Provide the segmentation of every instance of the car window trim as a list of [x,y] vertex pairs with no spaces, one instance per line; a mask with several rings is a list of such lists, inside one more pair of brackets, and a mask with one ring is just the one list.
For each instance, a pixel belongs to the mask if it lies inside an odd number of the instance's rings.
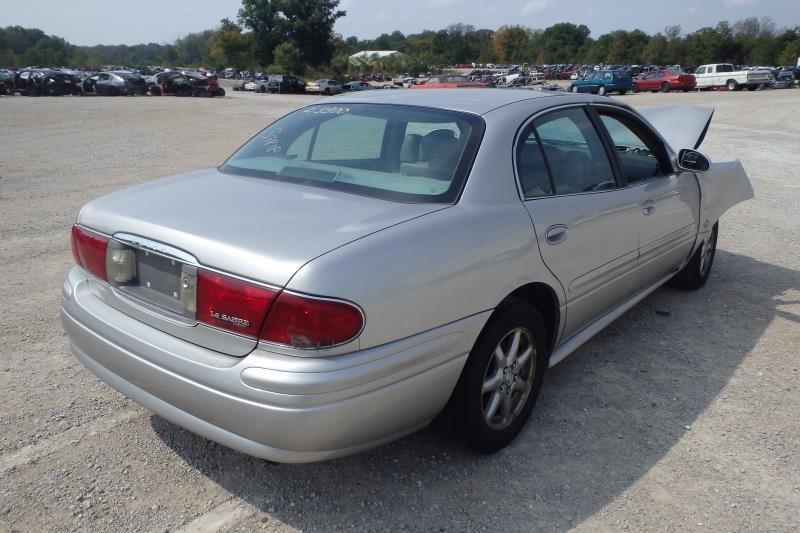
[[[550,107],[535,113],[522,122],[515,135],[512,145],[512,166],[519,196],[522,202],[558,197],[607,193],[622,190],[622,171],[617,167],[616,152],[613,157],[609,154],[609,142],[598,129],[593,116],[593,111],[589,103],[571,103]],[[614,176],[616,187],[612,189],[560,194],[555,193],[556,189],[546,154],[540,145],[547,169],[553,193],[546,195],[527,198],[522,188],[518,166],[517,150],[520,142],[524,141],[522,134],[538,119],[547,114],[572,108],[582,108],[601,140]],[[533,132],[537,129],[533,127]],[[539,142],[537,132],[537,142]]]

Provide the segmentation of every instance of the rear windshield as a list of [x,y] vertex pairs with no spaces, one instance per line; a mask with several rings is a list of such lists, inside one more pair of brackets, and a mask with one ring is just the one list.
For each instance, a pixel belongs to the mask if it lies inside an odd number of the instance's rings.
[[218,169],[223,172],[339,190],[383,199],[412,203],[453,203],[460,191],[483,133],[483,120],[475,115],[413,106],[345,103],[340,105],[314,105],[300,109],[282,118],[259,133],[235,153]]

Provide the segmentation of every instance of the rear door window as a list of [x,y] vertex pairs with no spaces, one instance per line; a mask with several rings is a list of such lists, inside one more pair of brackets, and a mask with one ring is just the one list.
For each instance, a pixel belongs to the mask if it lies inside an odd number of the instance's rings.
[[549,113],[535,120],[521,135],[516,155],[518,175],[523,193],[526,198],[553,194],[571,194],[611,189],[617,187],[614,174],[601,139],[583,108],[573,108]]

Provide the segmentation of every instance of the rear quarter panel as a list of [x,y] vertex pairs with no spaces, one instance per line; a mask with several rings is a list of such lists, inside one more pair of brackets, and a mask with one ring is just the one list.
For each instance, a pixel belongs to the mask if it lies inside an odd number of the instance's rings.
[[319,257],[302,267],[286,287],[304,293],[347,299],[360,305],[366,315],[366,326],[360,338],[360,350],[407,337],[493,308],[516,288],[534,280],[548,279],[549,272],[538,268],[540,256],[530,220],[522,204],[498,205],[481,208],[463,205],[456,205],[383,230]]

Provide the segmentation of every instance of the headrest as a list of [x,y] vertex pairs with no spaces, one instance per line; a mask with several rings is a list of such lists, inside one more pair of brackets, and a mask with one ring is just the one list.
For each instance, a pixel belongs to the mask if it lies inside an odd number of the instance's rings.
[[446,159],[452,155],[454,149],[457,145],[457,140],[453,131],[448,129],[439,129],[426,134],[422,140],[420,148],[420,160],[425,161],[429,161],[433,158],[438,159]]
[[417,134],[407,134],[405,137],[401,147],[400,158],[400,163],[417,163],[420,158],[420,148],[422,141],[422,136]]

